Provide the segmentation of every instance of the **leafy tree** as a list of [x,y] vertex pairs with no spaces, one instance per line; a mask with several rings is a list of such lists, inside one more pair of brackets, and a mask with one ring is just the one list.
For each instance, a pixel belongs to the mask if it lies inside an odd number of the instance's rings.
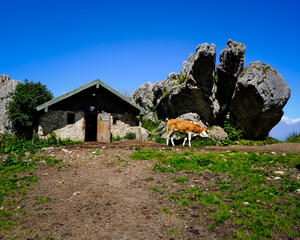
[[35,83],[26,79],[22,83],[18,84],[14,92],[10,96],[11,100],[6,107],[8,118],[12,123],[12,129],[18,137],[31,138],[33,130],[37,127],[39,114],[36,109],[37,106],[43,103],[52,99],[53,95],[47,88],[47,87],[39,82]]

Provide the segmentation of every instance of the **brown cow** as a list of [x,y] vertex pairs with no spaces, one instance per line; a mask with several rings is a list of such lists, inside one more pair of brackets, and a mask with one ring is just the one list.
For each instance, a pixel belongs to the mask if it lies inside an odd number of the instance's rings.
[[[187,135],[188,135],[189,147],[191,147],[191,140],[192,134],[194,135],[198,135],[202,137],[208,137],[207,131],[208,132],[207,128],[204,128],[190,121],[186,120],[183,120],[171,119],[167,122],[168,133],[167,131],[167,145],[169,145],[169,140],[171,137],[171,142],[174,147],[175,145],[173,140],[173,136],[175,132],[184,133]],[[184,146],[187,139],[187,137],[186,136],[183,143],[183,147]]]

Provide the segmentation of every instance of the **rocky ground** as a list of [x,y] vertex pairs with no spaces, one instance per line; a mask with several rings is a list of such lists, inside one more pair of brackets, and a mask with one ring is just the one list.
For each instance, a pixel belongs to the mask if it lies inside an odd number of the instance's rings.
[[[233,234],[232,226],[224,224],[224,226],[212,232],[205,227],[203,223],[207,217],[203,216],[200,220],[188,212],[180,213],[180,208],[171,201],[166,200],[165,196],[148,189],[153,185],[165,184],[175,188],[177,184],[172,181],[176,177],[176,173],[160,174],[153,171],[154,162],[132,160],[129,156],[135,151],[136,147],[162,149],[166,145],[137,141],[122,141],[108,144],[90,143],[76,146],[49,148],[38,155],[53,156],[64,160],[62,167],[58,169],[57,166],[50,167],[45,165],[40,165],[35,172],[40,180],[28,191],[28,197],[16,205],[17,208],[22,209],[27,213],[26,217],[19,212],[16,220],[22,224],[8,235],[0,235],[4,239],[44,239],[225,239]],[[300,153],[300,144],[283,143],[264,146],[253,146],[207,147],[195,150],[208,152],[215,151],[225,151],[231,149],[236,149],[240,151],[252,151],[280,153],[287,152],[293,152]],[[162,206],[172,210],[172,214],[165,214],[158,209]],[[206,176],[208,182],[215,176]],[[36,199],[47,199],[42,203]],[[182,149],[182,147],[174,147],[174,149]],[[195,173],[195,178],[188,176],[197,181]]]

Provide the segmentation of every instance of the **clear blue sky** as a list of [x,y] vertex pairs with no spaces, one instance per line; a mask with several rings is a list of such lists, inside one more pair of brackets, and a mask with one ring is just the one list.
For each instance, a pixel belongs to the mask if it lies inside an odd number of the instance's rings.
[[8,74],[12,78],[22,81],[28,79],[36,82],[40,81],[44,84],[54,93],[55,97],[96,79],[100,79],[117,90],[126,88],[134,90],[144,83],[164,80],[170,72],[179,72],[183,62],[188,59],[189,54],[195,51],[197,45],[205,42],[217,44],[217,58],[229,39],[244,43],[246,47],[245,67],[251,61],[260,61],[270,64],[278,70],[292,90],[292,95],[284,110],[286,117],[295,119],[300,117],[300,13],[300,1],[296,0],[248,1],[194,1],[190,0],[178,1],[174,0],[130,1],[101,0],[97,1],[31,0],[10,1],[0,0],[1,18],[0,27],[1,31],[0,44],[0,73]]

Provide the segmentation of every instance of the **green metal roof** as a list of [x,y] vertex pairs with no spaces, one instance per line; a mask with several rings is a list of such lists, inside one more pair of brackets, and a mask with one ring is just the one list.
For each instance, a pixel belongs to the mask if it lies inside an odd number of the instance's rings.
[[36,107],[37,111],[39,111],[44,109],[56,103],[61,101],[78,93],[93,86],[100,85],[115,95],[135,108],[139,110],[140,110],[140,114],[142,114],[146,113],[147,110],[138,105],[132,101],[127,97],[123,95],[109,86],[103,82],[101,80],[97,79],[76,89],[69,92],[58,97],[47,102]]

